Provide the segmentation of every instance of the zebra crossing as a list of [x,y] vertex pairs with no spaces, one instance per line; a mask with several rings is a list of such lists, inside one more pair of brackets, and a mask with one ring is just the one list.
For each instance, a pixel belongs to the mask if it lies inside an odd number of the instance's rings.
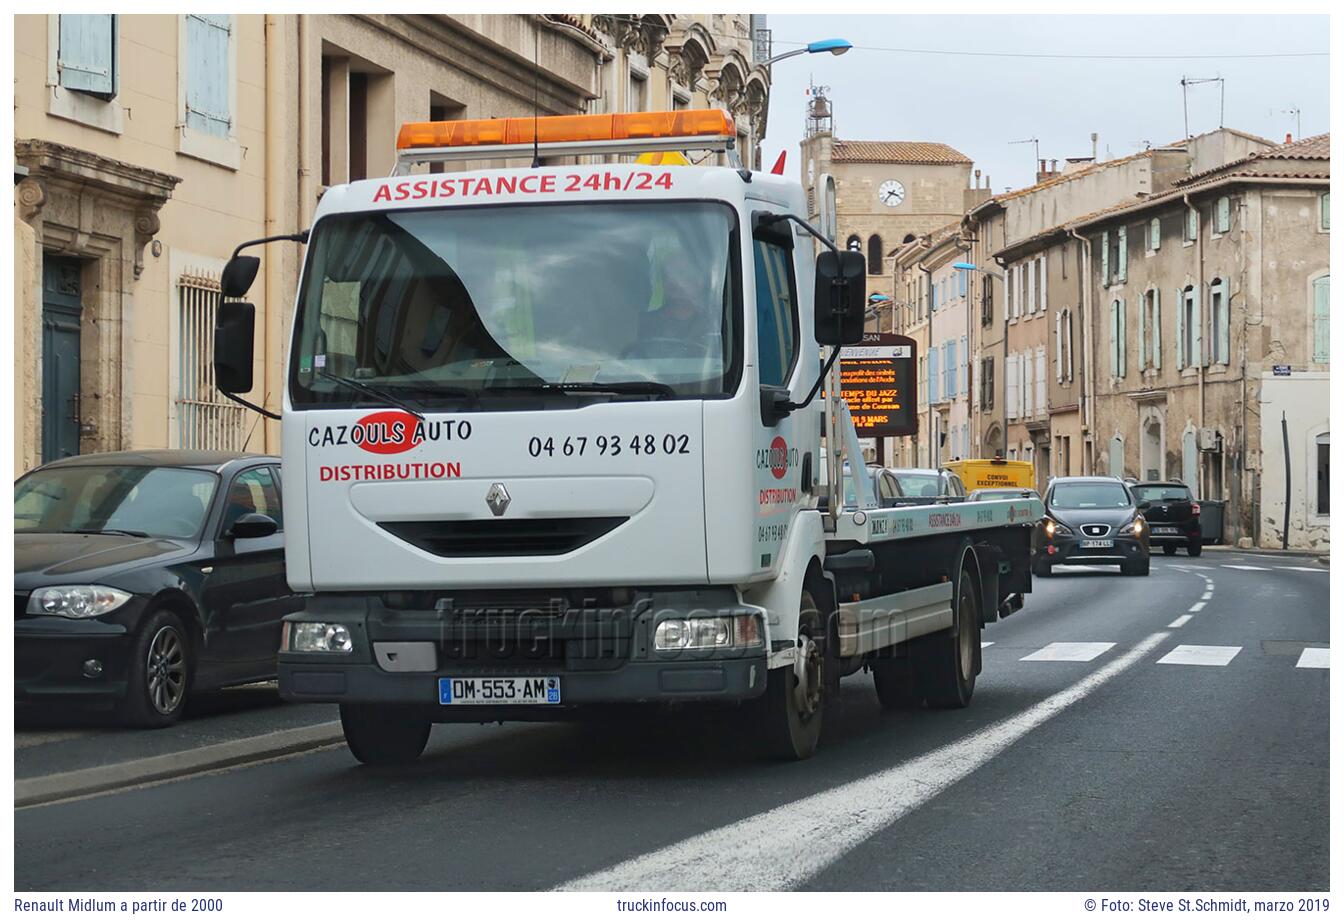
[[[1155,660],[1155,664],[1206,667],[1225,667],[1240,659],[1250,660],[1251,653],[1242,656],[1245,646],[1179,644]],[[1017,660],[1023,662],[1092,662],[1116,648],[1114,642],[1055,641],[1020,655]],[[1303,642],[1303,647],[1294,667],[1304,669],[1330,669],[1329,645]],[[996,654],[1024,652],[1023,647],[1011,647],[999,642]],[[1184,614],[1167,628],[1179,628],[1192,618]],[[996,642],[983,642],[982,649],[996,646]]]

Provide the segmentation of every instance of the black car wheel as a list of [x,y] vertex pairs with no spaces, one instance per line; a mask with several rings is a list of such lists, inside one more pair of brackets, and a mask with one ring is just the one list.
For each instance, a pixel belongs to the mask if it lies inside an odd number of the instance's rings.
[[1202,540],[1196,539],[1190,542],[1187,546],[1187,552],[1190,557],[1199,557],[1202,552]]
[[1121,565],[1121,573],[1124,575],[1141,576],[1148,576],[1150,572],[1150,560],[1147,555],[1132,563],[1124,562]]
[[1173,544],[1165,544],[1162,548],[1165,556],[1173,556],[1176,554],[1178,547]]
[[1052,568],[1050,563],[1042,556],[1032,563],[1032,574],[1038,577],[1047,577],[1051,574]]
[[118,715],[126,724],[157,728],[165,727],[178,721],[184,710],[191,673],[190,648],[187,636],[178,617],[169,610],[161,609],[148,616],[135,637],[128,673],[127,695],[120,705]]

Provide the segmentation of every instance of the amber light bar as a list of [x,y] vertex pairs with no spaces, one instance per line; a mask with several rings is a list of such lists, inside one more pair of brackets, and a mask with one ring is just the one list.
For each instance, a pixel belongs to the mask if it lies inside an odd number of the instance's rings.
[[690,137],[736,137],[735,123],[729,113],[716,109],[598,115],[557,116],[407,123],[401,127],[397,142],[397,150],[505,145],[548,144]]

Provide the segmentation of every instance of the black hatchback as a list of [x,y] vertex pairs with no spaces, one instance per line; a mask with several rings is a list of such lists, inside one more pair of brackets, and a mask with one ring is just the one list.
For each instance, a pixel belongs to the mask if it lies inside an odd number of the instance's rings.
[[1126,484],[1113,477],[1061,477],[1051,481],[1044,498],[1045,514],[1035,529],[1033,537],[1033,572],[1037,575],[1049,575],[1055,566],[1074,564],[1095,564],[1118,565],[1122,574],[1148,576],[1150,569],[1148,526],[1143,513],[1144,509]]
[[1161,482],[1140,482],[1130,486],[1140,503],[1146,503],[1143,513],[1150,526],[1150,543],[1160,547],[1166,555],[1173,555],[1182,547],[1190,557],[1201,556],[1203,545],[1199,505],[1186,485],[1175,481]]
[[286,583],[279,460],[274,457],[217,452],[149,450],[77,456],[50,463],[23,476],[15,485],[15,692],[19,702],[102,701],[112,703],[122,721],[149,726],[168,725],[180,717],[189,691],[275,678],[282,617],[304,605]]

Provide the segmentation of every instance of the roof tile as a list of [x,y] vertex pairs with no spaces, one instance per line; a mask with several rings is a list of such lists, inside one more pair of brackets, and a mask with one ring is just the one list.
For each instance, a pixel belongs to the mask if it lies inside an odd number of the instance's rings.
[[835,140],[832,146],[831,161],[837,162],[909,163],[914,164],[972,164],[971,159],[948,145],[935,142],[909,141],[855,141]]

